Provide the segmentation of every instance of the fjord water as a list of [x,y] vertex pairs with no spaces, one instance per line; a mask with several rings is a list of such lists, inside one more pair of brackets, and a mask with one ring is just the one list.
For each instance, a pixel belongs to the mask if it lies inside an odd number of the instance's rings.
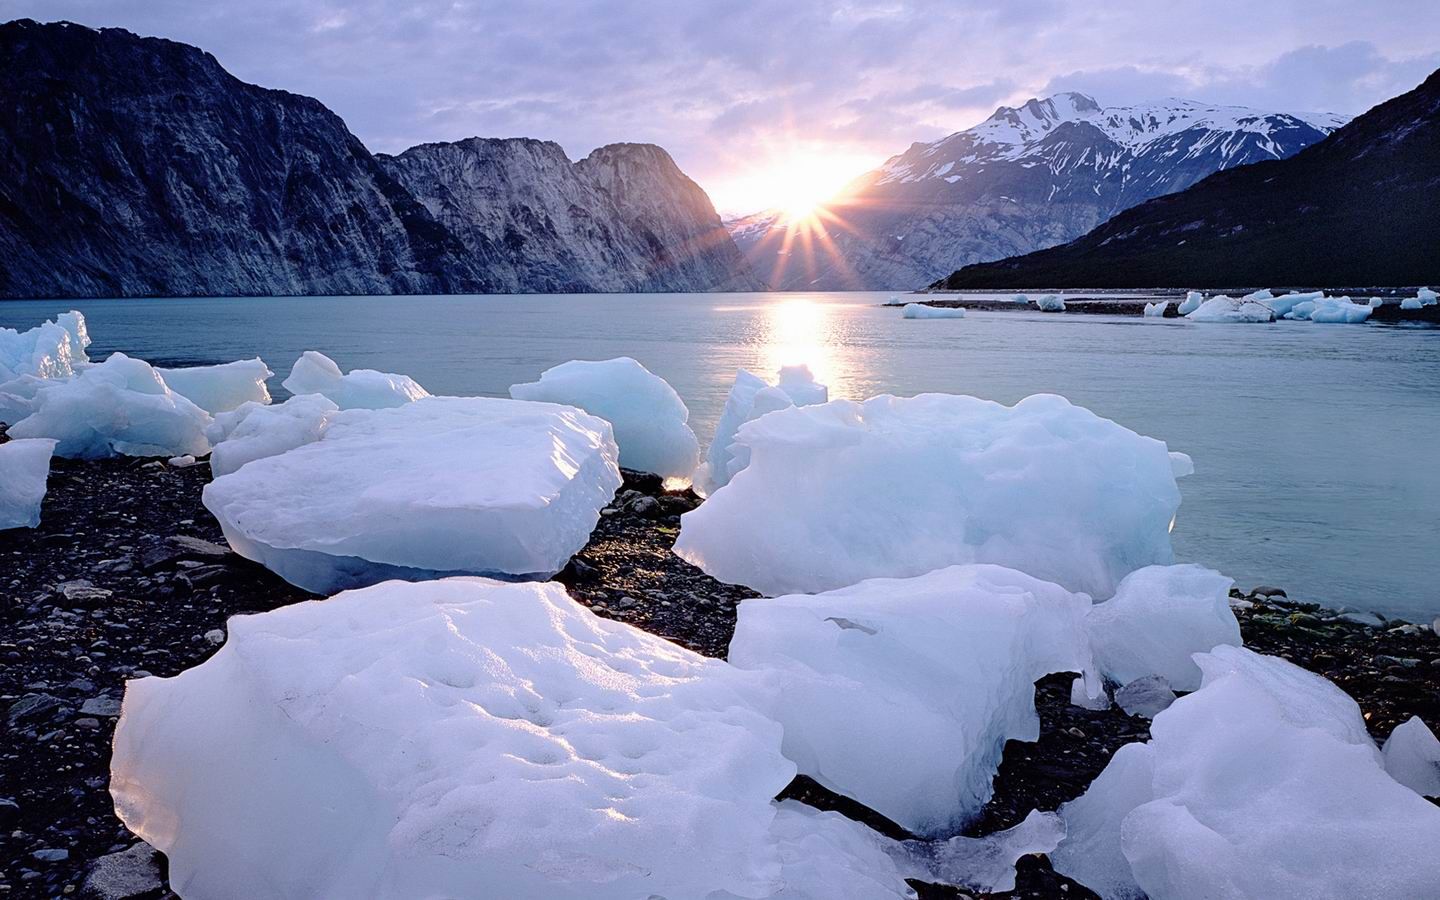
[[409,374],[434,393],[506,396],[508,387],[564,360],[633,356],[672,384],[689,406],[702,444],[709,439],[738,366],[772,378],[779,365],[806,362],[837,399],[936,391],[968,393],[1009,404],[1033,392],[1054,392],[1193,456],[1197,472],[1181,483],[1184,500],[1173,531],[1177,556],[1220,569],[1246,588],[1261,583],[1284,587],[1292,597],[1428,622],[1440,611],[1433,570],[1440,516],[1440,330],[1374,324],[1337,326],[1288,321],[1269,325],[1211,325],[1169,320],[1029,312],[972,312],[965,319],[905,320],[898,309],[879,307],[889,294],[732,294],[481,296],[22,301],[0,303],[0,326],[26,328],[71,307],[85,312],[94,340],[92,359],[119,350],[165,366],[211,363],[261,355],[277,373],[273,391],[303,349],[321,349],[345,368],[366,367]]

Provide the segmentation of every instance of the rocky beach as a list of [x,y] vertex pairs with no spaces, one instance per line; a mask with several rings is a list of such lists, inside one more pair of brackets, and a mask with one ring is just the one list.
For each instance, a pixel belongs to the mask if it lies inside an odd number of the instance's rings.
[[[170,897],[163,858],[141,843],[116,819],[108,789],[111,740],[127,678],[174,675],[205,660],[224,642],[230,615],[260,612],[311,598],[272,573],[230,552],[214,520],[200,504],[201,489],[211,479],[207,463],[178,468],[158,459],[124,458],[100,461],[54,460],[40,527],[0,532],[0,876],[0,897]],[[659,477],[629,471],[588,544],[557,577],[573,596],[601,616],[630,623],[708,656],[723,656],[734,628],[736,605],[756,592],[712,579],[671,553],[681,514],[701,504],[694,492],[665,490]],[[1323,609],[1274,587],[1248,587],[1230,598],[1248,648],[1287,659],[1330,679],[1359,703],[1372,736],[1381,741],[1409,716],[1440,720],[1440,639],[1431,626]],[[1119,746],[1148,738],[1149,720],[1112,707],[1098,712],[1070,705],[1070,676],[1042,678],[1036,689],[1042,732],[1038,743],[1010,743],[996,779],[994,796],[966,833],[979,836],[1018,824],[1030,809],[1048,810],[1083,793]],[[1085,888],[1054,873],[1042,856],[1021,860],[1016,890],[996,897],[1092,897]],[[857,818],[894,838],[908,837],[905,829],[801,776],[783,794]],[[966,896],[951,889],[917,884],[923,897]],[[1370,598],[1354,597],[1351,605],[1362,610]]]

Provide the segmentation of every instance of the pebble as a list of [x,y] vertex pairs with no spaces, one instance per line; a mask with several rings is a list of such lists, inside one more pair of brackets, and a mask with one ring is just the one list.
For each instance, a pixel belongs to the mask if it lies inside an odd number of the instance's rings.
[[107,695],[101,695],[85,701],[80,710],[81,715],[113,718],[119,716],[121,711],[121,702]]
[[93,863],[84,882],[85,894],[95,900],[136,900],[156,894],[163,889],[157,852],[145,842],[139,842],[125,850],[99,857]]
[[225,643],[226,635],[223,629],[213,629],[208,631],[204,635],[204,639],[214,645],[219,645]]
[[60,862],[69,859],[69,850],[58,848],[46,848],[34,851],[31,855],[34,859],[44,862]]

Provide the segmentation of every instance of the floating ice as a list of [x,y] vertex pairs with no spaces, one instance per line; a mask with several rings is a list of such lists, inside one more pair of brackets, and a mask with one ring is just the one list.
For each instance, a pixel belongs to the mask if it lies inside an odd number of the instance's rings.
[[408,376],[367,369],[355,369],[343,374],[335,362],[318,351],[305,351],[292,368],[291,374],[281,384],[295,395],[314,393],[324,395],[343,409],[377,409],[398,407],[418,399],[430,396],[426,390]]
[[1393,730],[1382,749],[1385,769],[1395,780],[1422,795],[1432,797],[1440,797],[1440,741],[1418,716],[1413,716]]
[[1312,302],[1324,298],[1323,292],[1292,293],[1276,296],[1267,290],[1242,297],[1243,301],[1259,302],[1271,309],[1277,319],[1287,317],[1294,307],[1302,303]]
[[1180,316],[1187,316],[1201,306],[1204,301],[1203,295],[1197,291],[1188,291],[1184,300],[1180,302],[1177,311]]
[[[811,817],[778,816],[771,799],[791,780],[795,767],[779,754],[780,728],[754,711],[749,676],[630,626],[603,620],[572,600],[558,584],[509,584],[469,578],[412,584],[395,582],[230,620],[227,642],[210,660],[175,677],[129,681],[114,744],[110,786],[123,822],[169,858],[171,881],[190,897],[264,896],[291,898],[535,897],[595,900],[769,896],[783,886],[783,844],[799,866]],[[832,821],[818,831],[832,843],[841,829]]]
[[1192,691],[1200,688],[1201,672],[1191,656],[1220,644],[1241,645],[1240,627],[1230,606],[1228,593],[1233,580],[1198,565],[1186,565],[1144,567],[1126,576],[1111,599],[1089,609],[1086,626],[1094,649],[1096,663],[1106,677],[1123,685],[1148,675],[1161,675],[1175,690]]
[[[319,439],[275,455],[254,459],[206,485],[202,498],[237,553],[265,565],[292,583],[319,594],[393,578],[415,579],[451,573],[549,577],[585,545],[602,509],[620,483],[615,447],[607,422],[569,407],[498,399],[431,397],[382,411],[355,409],[329,414],[319,427],[304,407],[291,420],[279,421],[285,407],[277,407],[254,440],[263,445],[274,433],[307,435],[318,426]],[[235,431],[240,429],[267,410],[255,410]]]
[[16,438],[35,437],[56,439],[55,455],[68,458],[102,458],[116,455],[151,456],[203,455],[211,450],[204,433],[211,416],[184,397],[170,390],[149,363],[116,352],[102,363],[88,366],[70,379],[50,382],[38,388],[33,403],[34,412],[10,428],[10,435]]
[[807,366],[782,367],[778,384],[772,387],[759,377],[743,369],[738,371],[707,453],[704,465],[697,471],[696,488],[707,495],[725,484],[749,462],[748,447],[734,445],[735,436],[740,426],[769,412],[788,407],[818,404],[828,401],[828,387],[816,382]]
[[1440,295],[1436,291],[1426,287],[1419,288],[1415,299],[1419,300],[1422,306],[1437,305],[1440,301]]
[[1084,796],[1061,807],[1069,835],[1050,857],[1055,868],[1108,898],[1249,898],[1431,897],[1440,881],[1440,810],[1387,775],[1356,703],[1328,681],[1280,659],[1225,645],[1195,658],[1204,674],[1203,686],[1155,717],[1151,742],[1124,746]]
[[1353,303],[1349,297],[1320,297],[1296,303],[1286,314],[1286,318],[1297,319],[1307,319],[1312,322],[1326,324],[1355,324],[1365,322],[1373,312],[1372,306]]
[[1196,322],[1238,323],[1249,322],[1273,322],[1276,317],[1274,311],[1266,304],[1249,298],[1237,299],[1222,294],[1205,301],[1185,316],[1190,320]]
[[1065,311],[1066,307],[1065,301],[1057,295],[1051,294],[1040,297],[1035,301],[1039,310],[1050,312]]
[[961,307],[937,307],[919,303],[910,303],[903,306],[902,317],[906,319],[925,319],[964,318],[967,312]]
[[1151,303],[1146,303],[1142,314],[1146,317],[1164,318],[1170,304],[1169,301],[1158,301]]
[[1138,567],[1174,561],[1168,531],[1181,497],[1164,443],[1144,437],[1054,395],[1035,395],[1011,407],[967,396],[928,394],[910,398],[879,396],[861,403],[846,401],[776,411],[741,426],[736,439],[750,450],[750,465],[700,507],[684,516],[675,552],[721,581],[748,585],[768,595],[829,590],[874,577],[915,575],[948,565],[983,561],[1006,565],[1100,598],[1110,597],[1121,578]]
[[982,838],[959,836],[936,842],[905,841],[902,850],[913,867],[909,876],[934,883],[949,884],[985,893],[1007,892],[1015,889],[1015,863],[1026,855],[1051,852],[1065,836],[1065,822],[1054,813],[1033,810],[1021,823],[1013,827]]
[[42,502],[46,493],[49,468],[56,441],[44,439],[10,440],[0,445],[0,530],[25,527],[32,528],[40,523]]
[[1400,306],[1401,310],[1418,310],[1424,307],[1419,298],[1406,298],[1401,301]]
[[271,399],[265,381],[273,374],[261,359],[255,358],[217,365],[164,369],[156,369],[170,389],[185,397],[212,415],[232,410],[249,401],[267,405]]
[[698,440],[688,425],[688,408],[669,384],[632,358],[622,357],[601,361],[572,360],[544,371],[537,382],[511,385],[509,395],[518,400],[540,401],[572,405],[611,422],[620,452],[620,466],[670,477],[690,478],[699,460]]
[[734,666],[766,673],[776,686],[773,717],[784,725],[784,754],[820,783],[858,801],[918,834],[950,833],[978,812],[992,792],[991,785],[1006,739],[1036,740],[1040,724],[1034,706],[1034,681],[1048,673],[1091,669],[1083,622],[1090,600],[1052,584],[1000,566],[978,565],[942,569],[909,579],[874,579],[832,592],[742,601],[728,657]]
[[294,395],[282,404],[270,405],[249,401],[232,411],[219,414],[205,432],[214,446],[210,461],[213,476],[217,478],[235,471],[250,461],[278,454],[318,440],[339,408],[334,402],[319,394]]

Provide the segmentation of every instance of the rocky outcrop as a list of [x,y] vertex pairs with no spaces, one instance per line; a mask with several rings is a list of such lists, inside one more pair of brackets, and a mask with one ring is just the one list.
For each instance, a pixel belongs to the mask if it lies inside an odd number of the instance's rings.
[[1190,186],[1218,170],[1286,157],[1319,140],[1345,120],[1326,114],[1300,116],[1174,100],[1131,107],[1103,108],[1086,94],[1064,93],[1015,108],[1001,107],[985,122],[932,143],[919,143],[854,182],[814,220],[790,223],[772,214],[731,222],[732,233],[759,275],[778,289],[909,289],[927,284],[966,263],[1001,258],[1069,241],[1136,203]]

